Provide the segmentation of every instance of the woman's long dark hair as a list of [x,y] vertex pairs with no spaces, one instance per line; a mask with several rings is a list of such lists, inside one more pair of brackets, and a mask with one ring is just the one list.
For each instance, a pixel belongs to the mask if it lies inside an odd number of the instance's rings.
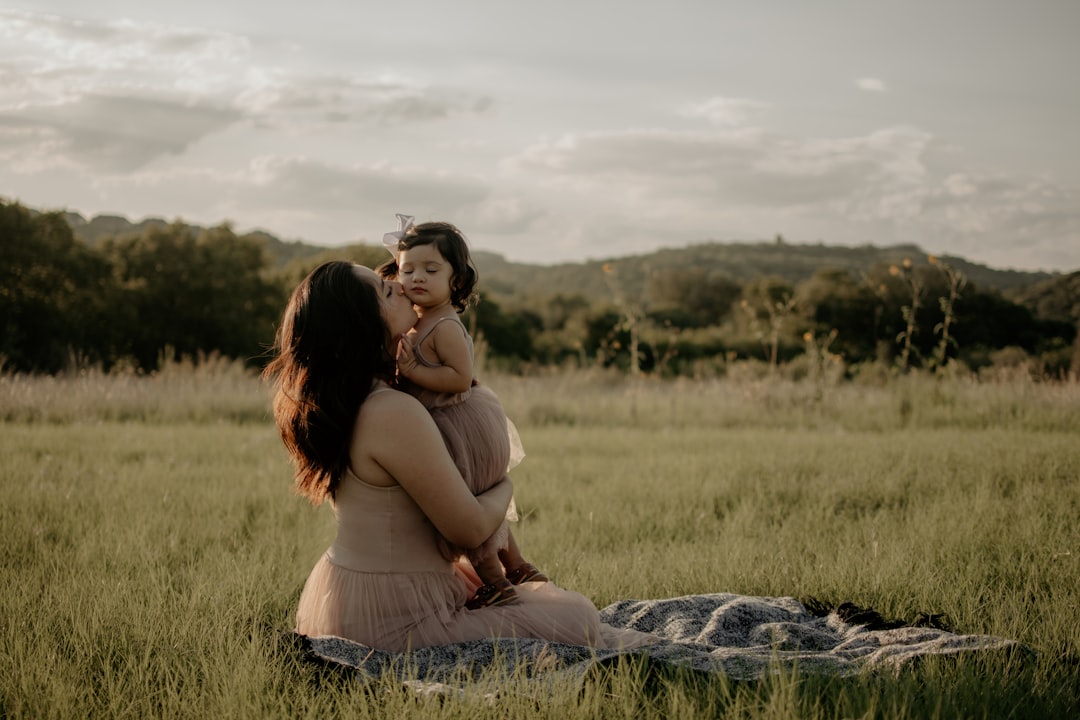
[[356,275],[353,263],[334,261],[317,266],[293,291],[276,334],[273,360],[265,367],[262,377],[276,389],[273,401],[274,416],[284,445],[294,460],[296,489],[314,504],[333,498],[339,481],[348,466],[350,440],[355,419],[375,380],[393,377],[393,360],[387,349],[390,335],[382,317],[376,288]]
[[[451,266],[451,303],[458,313],[464,312],[467,307],[479,301],[475,289],[479,279],[478,272],[472,260],[465,237],[457,227],[447,222],[426,222],[410,228],[398,242],[398,252],[423,245],[434,244],[439,252]],[[396,279],[399,270],[396,257],[379,266],[376,270],[384,279]]]

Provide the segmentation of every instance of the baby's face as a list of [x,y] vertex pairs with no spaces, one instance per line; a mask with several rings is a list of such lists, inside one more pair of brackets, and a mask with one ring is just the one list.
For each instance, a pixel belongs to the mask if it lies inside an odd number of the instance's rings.
[[424,308],[433,308],[450,302],[451,294],[452,268],[450,264],[442,255],[434,244],[426,244],[403,250],[398,255],[398,278],[403,285],[406,296],[415,304]]

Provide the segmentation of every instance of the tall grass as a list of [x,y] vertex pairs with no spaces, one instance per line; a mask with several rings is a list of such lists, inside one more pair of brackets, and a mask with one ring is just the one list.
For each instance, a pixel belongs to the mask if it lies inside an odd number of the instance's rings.
[[[949,428],[1080,432],[1080,383],[1035,382],[1027,373],[988,381],[969,375],[945,377],[917,373],[852,382],[798,380],[767,374],[763,365],[734,366],[724,378],[660,380],[648,377],[630,379],[620,372],[597,369],[564,370],[548,369],[526,376],[490,372],[482,379],[499,393],[507,412],[519,426],[680,428],[684,427],[802,429],[861,432]],[[0,374],[0,422],[57,424],[106,421],[158,423],[189,422],[268,423],[270,416],[268,397],[252,369],[217,356],[200,360],[163,361],[160,370],[149,375],[132,372],[104,372],[94,367],[56,376]]]
[[1068,717],[1080,710],[1080,567],[1080,443],[1076,443],[1078,386],[909,378],[878,386],[832,386],[756,380],[633,382],[601,373],[488,377],[522,432],[528,456],[514,474],[522,523],[514,530],[527,556],[564,586],[584,592],[601,606],[615,600],[720,591],[856,602],[900,619],[933,612],[958,631],[1021,639],[1039,653],[1034,660],[997,656],[928,661],[897,676],[872,674],[843,679],[779,674],[760,683],[736,684],[719,677],[664,674],[632,662],[599,671],[584,687],[555,684],[538,695],[512,676],[487,675],[463,696],[420,698],[390,681],[368,683],[305,660],[288,634],[302,581],[334,533],[332,514],[291,494],[289,469],[268,416],[267,394],[250,373],[226,366],[172,366],[151,377],[86,373],[60,378],[0,377],[0,511],[5,535],[0,572],[0,716],[7,717],[591,717]]
[[149,375],[132,370],[118,370],[106,373],[98,367],[79,368],[56,376],[13,374],[0,374],[0,421],[27,423],[43,422],[48,424],[105,421],[159,423],[182,422],[265,422],[270,416],[266,394],[259,385],[254,372],[240,363],[216,355],[200,358],[198,363],[190,358],[179,360],[163,359],[159,370]]

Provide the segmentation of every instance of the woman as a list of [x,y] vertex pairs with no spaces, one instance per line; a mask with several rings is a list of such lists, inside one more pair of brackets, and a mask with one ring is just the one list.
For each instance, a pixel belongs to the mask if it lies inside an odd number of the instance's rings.
[[263,373],[275,386],[274,415],[284,443],[294,461],[297,490],[316,504],[328,499],[333,505],[339,529],[333,545],[317,563],[306,582],[297,611],[297,632],[310,636],[336,635],[388,652],[493,637],[531,637],[600,648],[643,641],[600,624],[598,612],[587,598],[545,582],[518,585],[519,603],[469,610],[463,607],[480,582],[438,552],[437,532],[462,547],[478,547],[502,522],[513,491],[509,479],[476,497],[468,491],[430,415],[414,397],[390,387],[398,338],[415,324],[417,317],[399,283],[382,279],[370,269],[344,262],[329,262],[315,269],[293,292],[276,336],[276,356]]

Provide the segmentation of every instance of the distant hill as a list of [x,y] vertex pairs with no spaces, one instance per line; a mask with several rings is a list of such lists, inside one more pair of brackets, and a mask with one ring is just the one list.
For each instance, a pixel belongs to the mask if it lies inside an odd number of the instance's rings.
[[168,226],[168,222],[160,218],[147,218],[137,223],[132,223],[125,217],[114,215],[98,215],[88,221],[81,214],[70,212],[65,212],[64,217],[76,236],[92,247],[104,238],[136,234],[140,234],[145,230],[152,227],[161,227]]
[[[822,269],[845,269],[857,275],[877,265],[898,263],[906,258],[917,264],[927,263],[927,253],[914,244],[880,247],[870,245],[856,246],[805,245],[770,241],[756,243],[702,243],[679,248],[664,248],[650,253],[574,263],[539,265],[513,262],[498,254],[486,251],[476,251],[474,255],[484,291],[505,299],[574,294],[593,300],[610,297],[610,290],[604,281],[603,267],[607,263],[614,269],[624,292],[632,296],[644,292],[646,279],[649,273],[660,269],[701,267],[723,274],[738,282],[745,282],[767,275],[778,276],[795,285]],[[982,289],[993,289],[1010,294],[1060,278],[1061,274],[996,269],[953,256],[942,256],[943,260],[964,273],[970,282]],[[76,213],[64,213],[77,237],[92,246],[106,237],[142,233],[147,227],[168,225],[162,218],[147,218],[135,223],[117,215],[98,215],[89,220]],[[298,258],[314,258],[332,249],[297,240],[283,241],[267,231],[257,230],[244,235],[262,239],[275,265],[281,267]]]
[[1068,323],[1080,323],[1080,270],[1066,275],[1059,276],[1011,291],[1007,295],[1011,300],[1027,307],[1037,318]]
[[[475,255],[483,286],[495,294],[506,296],[569,295],[578,294],[590,299],[610,296],[610,290],[604,281],[603,266],[611,265],[624,292],[631,297],[644,292],[647,275],[658,270],[686,268],[707,268],[742,283],[765,276],[778,276],[794,285],[806,280],[820,269],[845,269],[857,276],[876,266],[897,264],[908,258],[917,265],[928,264],[928,253],[913,245],[878,247],[867,245],[857,247],[817,245],[801,245],[771,242],[751,243],[724,243],[712,242],[677,248],[667,248],[639,255],[549,266],[518,264],[491,253],[479,252]],[[970,282],[982,289],[994,289],[1003,292],[1025,288],[1060,276],[1051,273],[993,269],[958,257],[942,256],[942,260],[964,273]]]
[[[106,238],[123,236],[138,235],[152,227],[164,227],[171,223],[161,218],[146,218],[134,224],[125,217],[114,215],[98,215],[88,220],[78,213],[66,212],[63,215],[77,237],[92,247]],[[242,235],[246,237],[253,237],[264,241],[268,252],[277,266],[282,266],[297,258],[310,257],[323,253],[327,248],[298,241],[284,241],[263,230],[255,230]],[[190,227],[197,231],[205,229],[201,226],[184,222]]]

